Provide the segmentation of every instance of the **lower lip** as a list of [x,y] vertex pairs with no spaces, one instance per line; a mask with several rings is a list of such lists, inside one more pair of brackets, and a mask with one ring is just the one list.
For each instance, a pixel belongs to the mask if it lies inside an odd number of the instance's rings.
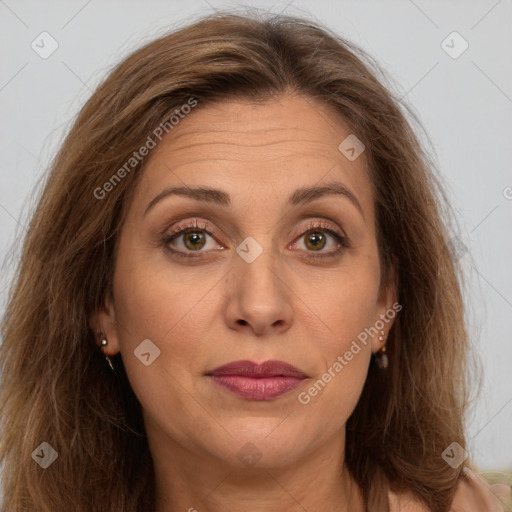
[[296,388],[302,383],[304,379],[292,377],[281,376],[260,378],[256,378],[234,375],[225,375],[221,376],[211,376],[213,381],[225,389],[241,397],[248,399],[261,401],[274,399]]

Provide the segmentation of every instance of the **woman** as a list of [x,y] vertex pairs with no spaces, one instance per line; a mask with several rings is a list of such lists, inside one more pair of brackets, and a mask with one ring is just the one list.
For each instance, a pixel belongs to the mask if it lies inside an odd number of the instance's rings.
[[467,400],[465,364],[468,349],[458,268],[447,247],[449,233],[440,215],[443,195],[428,160],[396,100],[377,80],[378,69],[360,49],[309,21],[281,16],[265,18],[220,13],[203,19],[144,46],[115,68],[84,106],[56,158],[32,220],[3,324],[0,458],[8,469],[4,473],[4,510],[156,511],[285,510],[409,511],[502,510],[498,493],[470,474],[462,420]]

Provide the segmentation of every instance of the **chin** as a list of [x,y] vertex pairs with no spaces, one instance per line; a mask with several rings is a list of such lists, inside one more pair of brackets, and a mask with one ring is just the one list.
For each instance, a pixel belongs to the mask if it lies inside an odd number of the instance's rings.
[[[286,466],[295,462],[300,456],[303,449],[307,446],[307,442],[298,431],[296,435],[288,429],[284,429],[278,432],[275,422],[267,422],[266,428],[256,429],[246,427],[242,430],[230,430],[227,425],[225,429],[233,435],[224,438],[214,451],[211,444],[207,449],[219,458],[224,460],[230,466],[238,468],[251,468],[268,469]],[[263,427],[261,420],[259,424]]]

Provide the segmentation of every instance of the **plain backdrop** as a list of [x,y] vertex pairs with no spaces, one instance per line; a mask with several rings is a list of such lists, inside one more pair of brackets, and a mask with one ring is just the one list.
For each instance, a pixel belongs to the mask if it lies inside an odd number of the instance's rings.
[[[0,312],[4,311],[7,285],[13,274],[12,258],[16,259],[18,247],[12,245],[23,236],[33,203],[30,195],[47,168],[73,118],[108,69],[141,44],[183,23],[189,16],[245,5],[313,18],[367,50],[394,80],[394,85],[419,118],[433,146],[438,165],[461,226],[459,252],[469,279],[466,301],[470,311],[469,330],[483,367],[482,391],[468,419],[470,454],[482,469],[512,469],[512,229],[512,57],[512,0],[435,1],[417,0],[344,1],[340,0],[223,2],[219,0],[133,1],[42,1],[0,0],[1,67],[0,72],[0,260],[11,254],[2,267],[0,283]],[[59,46],[48,58],[42,58],[42,45],[48,52],[54,44]],[[415,342],[422,344],[430,333],[426,332]]]

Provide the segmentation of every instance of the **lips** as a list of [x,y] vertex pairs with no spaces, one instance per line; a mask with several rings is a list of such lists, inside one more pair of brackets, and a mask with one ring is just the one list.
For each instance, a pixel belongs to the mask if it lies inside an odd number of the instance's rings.
[[235,361],[219,367],[211,371],[207,375],[217,376],[228,375],[236,375],[255,378],[274,377],[279,376],[301,378],[306,378],[307,376],[297,368],[285,362],[271,360],[260,364],[249,361]]
[[260,364],[250,361],[235,361],[219,367],[205,374],[225,390],[244,398],[251,400],[269,400],[274,399],[296,388],[306,379],[307,375],[295,367],[285,362],[271,360]]

